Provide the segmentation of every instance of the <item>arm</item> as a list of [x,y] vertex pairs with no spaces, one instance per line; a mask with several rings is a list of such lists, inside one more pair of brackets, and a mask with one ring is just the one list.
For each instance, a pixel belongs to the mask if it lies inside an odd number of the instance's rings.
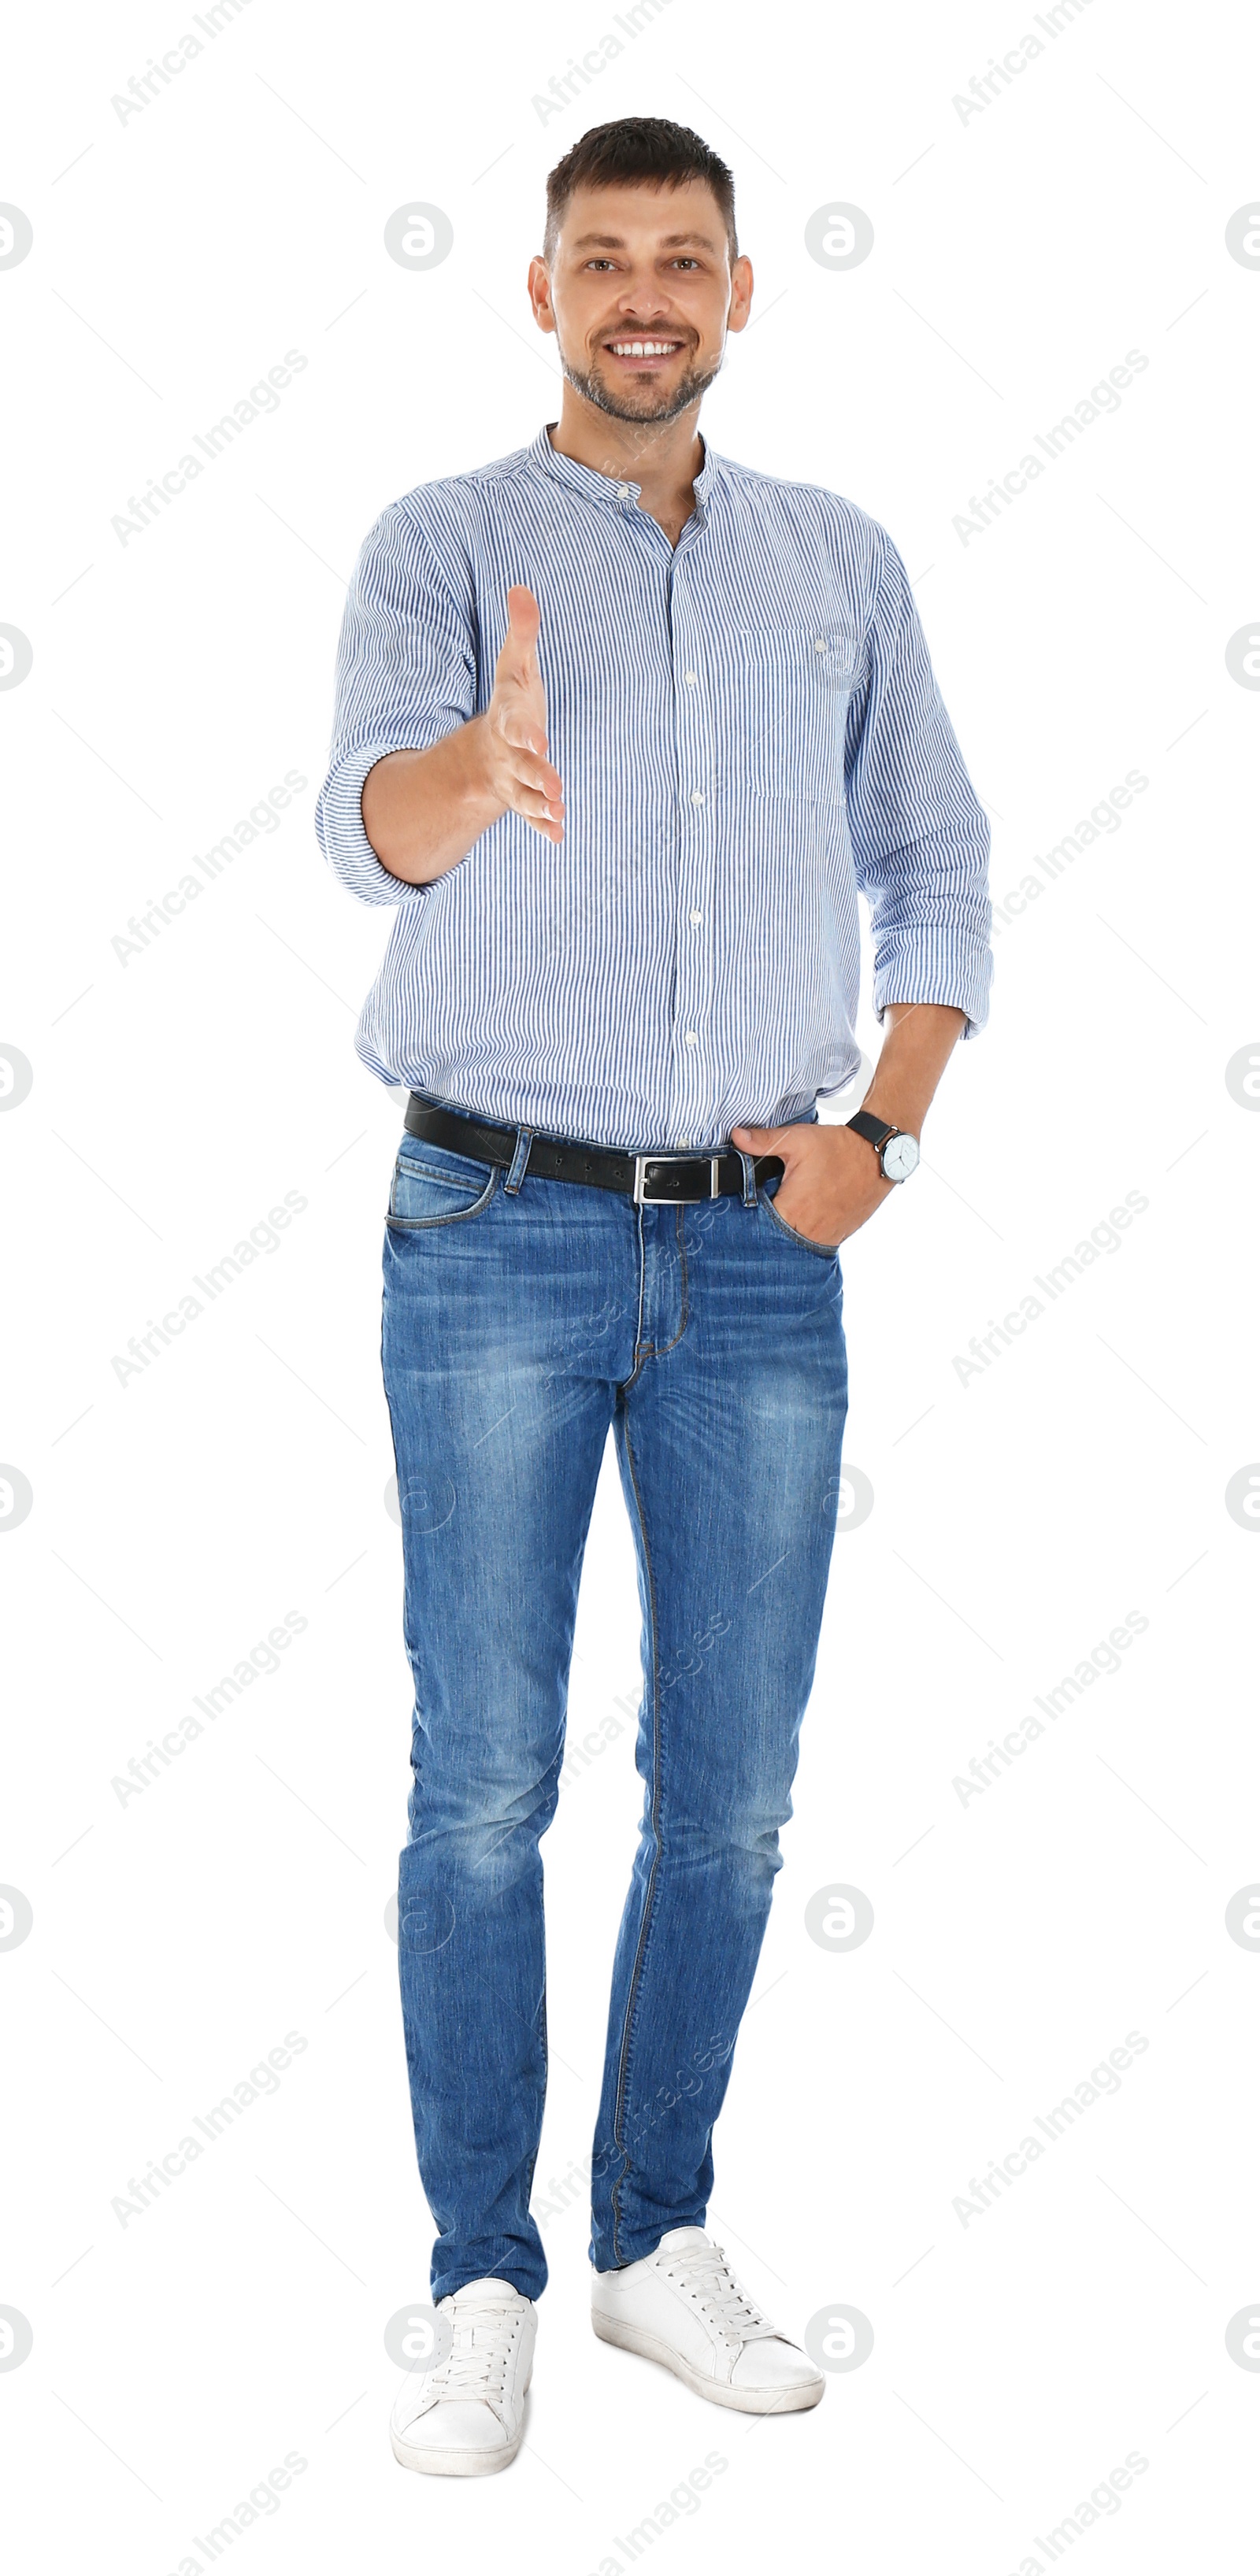
[[334,874],[363,903],[421,902],[429,883],[459,862],[482,832],[511,808],[554,841],[560,839],[560,781],[546,758],[546,714],[537,664],[538,605],[529,591],[517,585],[508,594],[509,625],[489,705],[478,715],[478,616],[460,543],[449,544],[443,521],[422,519],[410,503],[397,503],[383,513],[364,544],[347,599],[338,652],[336,709],[330,766],[316,808],[316,836]]
[[[899,1003],[886,1005],[884,1016],[888,1027],[870,1088],[861,1105],[874,1115],[918,1137],[947,1062],[966,1027],[966,1014],[958,1008],[933,1004]],[[881,1180],[881,1194],[894,1185]]]
[[938,688],[904,565],[891,540],[882,535],[883,560],[867,637],[867,673],[850,706],[845,755],[846,799],[856,881],[869,903],[874,949],[873,1003],[882,1019],[893,1001],[950,1005],[964,1013],[963,1039],[974,1037],[985,1023],[992,970],[987,872],[990,838],[987,816],[976,796]]
[[[974,1035],[985,1020],[991,968],[987,887],[988,828],[941,700],[901,559],[887,538],[869,634],[867,677],[851,708],[846,746],[846,798],[857,883],[869,898],[875,949],[874,1002],[887,1030],[864,1108],[917,1136],[957,1039]],[[735,1127],[731,1140],[748,1152],[779,1155],[785,1167],[775,1206],[796,1230],[828,1244],[841,1242],[858,1229],[898,1184],[884,1179],[872,1147],[845,1127],[797,1123],[781,1129]]]
[[[873,1147],[846,1126],[798,1123],[782,1128],[732,1128],[732,1143],[758,1156],[774,1154],[782,1159],[785,1172],[774,1202],[783,1219],[797,1231],[825,1243],[839,1243],[858,1230],[899,1184],[884,1178]],[[943,1005],[899,1003],[885,1007],[889,1026],[870,1088],[861,1105],[879,1118],[918,1137],[943,1071],[967,1022],[963,1011]]]

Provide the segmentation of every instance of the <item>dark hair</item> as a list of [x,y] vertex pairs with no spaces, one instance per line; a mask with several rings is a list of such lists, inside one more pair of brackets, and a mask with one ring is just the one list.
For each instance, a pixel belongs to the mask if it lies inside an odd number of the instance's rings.
[[641,182],[675,186],[696,178],[711,187],[725,223],[732,266],[738,254],[734,207],[734,180],[731,170],[694,130],[662,118],[630,116],[588,130],[548,175],[543,257],[554,259],[560,228],[573,193],[580,186],[596,187]]

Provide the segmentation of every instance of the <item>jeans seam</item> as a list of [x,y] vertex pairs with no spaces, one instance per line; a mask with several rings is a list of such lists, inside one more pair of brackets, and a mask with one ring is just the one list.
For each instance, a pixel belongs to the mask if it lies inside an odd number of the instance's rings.
[[541,2147],[541,2130],[545,2109],[549,2072],[549,2053],[547,2023],[547,1985],[545,1970],[540,2001],[539,2030],[542,2058],[542,2108],[539,2121],[539,2134],[529,2158],[523,2197],[527,2225],[532,2221],[531,2201],[537,2163]]
[[[631,1376],[622,1387],[621,1392],[626,1394],[635,1382],[647,1357],[666,1355],[678,1345],[686,1329],[689,1313],[688,1297],[689,1293],[685,1241],[684,1209],[680,1207],[676,1212],[676,1230],[679,1247],[681,1277],[680,1284],[680,1324],[677,1332],[669,1344],[660,1346],[635,1342],[635,1365]],[[642,1315],[642,1284],[640,1298],[640,1322]]]
[[654,1355],[664,1356],[674,1349],[682,1338],[688,1321],[688,1280],[686,1260],[684,1210],[680,1207],[676,1213],[676,1233],[679,1249],[681,1275],[680,1286],[680,1322],[678,1332],[670,1343],[661,1347]]
[[629,2154],[621,2134],[634,2012],[650,1923],[660,1858],[659,1808],[661,1785],[659,1666],[655,1576],[633,1452],[628,1412],[625,1421],[626,1455],[647,1568],[651,1631],[652,1743],[652,1798],[650,1811],[654,1842],[654,1853],[644,1899],[643,1917],[626,2000],[612,2126],[613,2144],[619,2148],[626,2163],[609,2193],[613,2224],[613,2250],[618,2266],[623,2260],[620,2232],[621,2220],[619,2194]]

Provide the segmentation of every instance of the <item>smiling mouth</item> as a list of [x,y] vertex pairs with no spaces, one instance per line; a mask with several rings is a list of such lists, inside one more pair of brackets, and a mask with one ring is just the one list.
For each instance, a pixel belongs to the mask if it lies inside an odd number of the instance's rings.
[[646,370],[663,365],[679,353],[685,345],[681,339],[667,336],[628,335],[604,342],[605,352],[623,365],[636,370]]

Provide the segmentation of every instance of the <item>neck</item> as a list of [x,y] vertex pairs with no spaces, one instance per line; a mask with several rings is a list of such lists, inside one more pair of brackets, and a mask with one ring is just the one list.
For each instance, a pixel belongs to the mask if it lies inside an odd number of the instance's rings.
[[612,479],[633,481],[640,486],[642,505],[654,515],[685,520],[692,510],[692,486],[705,461],[705,447],[698,430],[699,401],[668,422],[637,421],[613,416],[589,402],[565,379],[560,420],[547,429],[554,450]]

